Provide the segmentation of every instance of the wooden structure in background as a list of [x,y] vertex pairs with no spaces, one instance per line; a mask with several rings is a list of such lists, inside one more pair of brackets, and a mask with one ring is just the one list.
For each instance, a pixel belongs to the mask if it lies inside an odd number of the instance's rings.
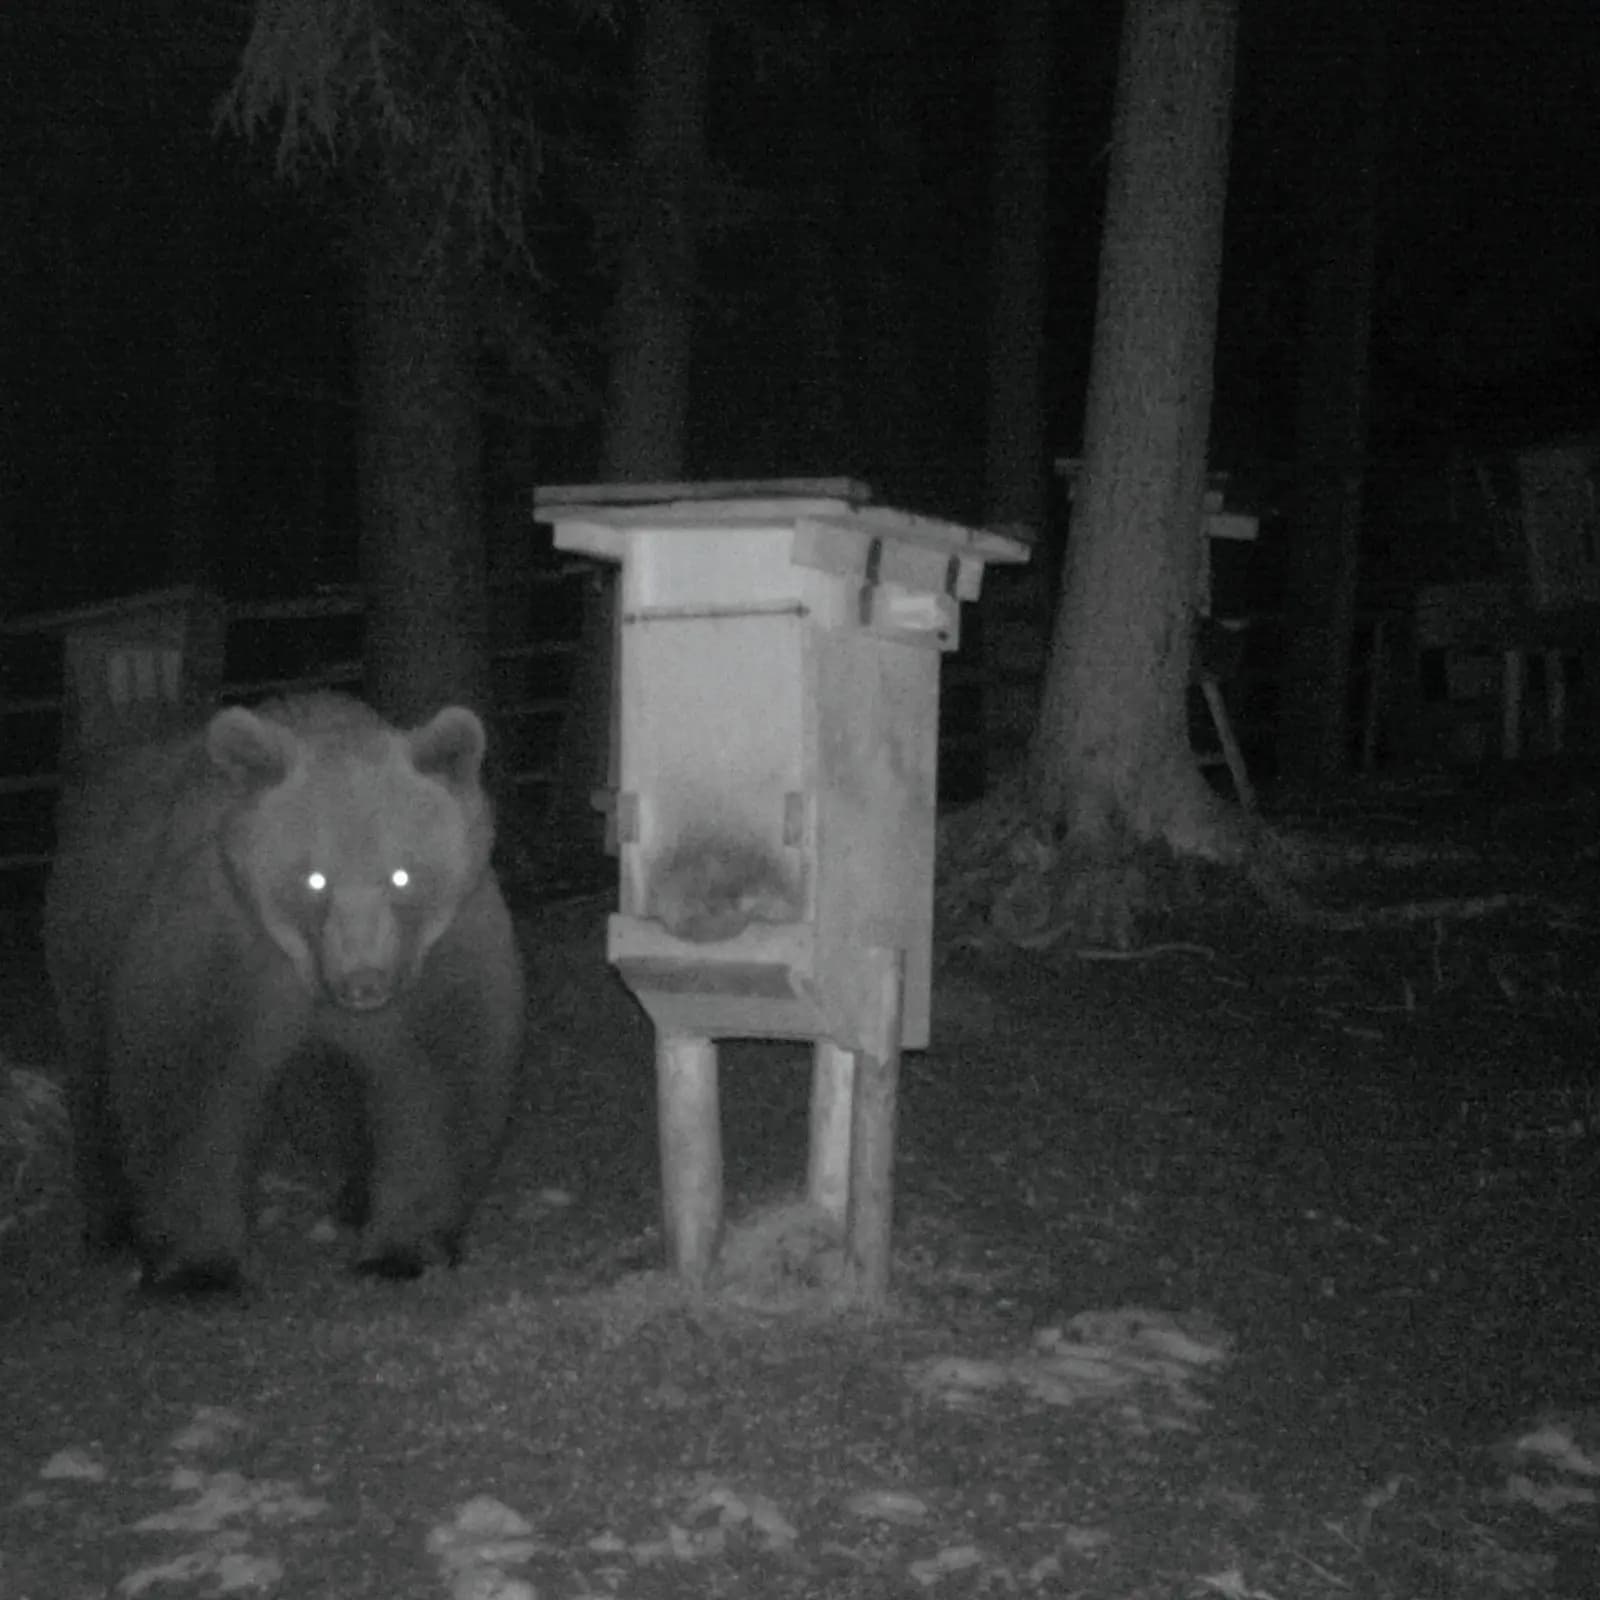
[[[0,623],[0,883],[11,873],[24,882],[50,861],[54,806],[63,764],[81,739],[123,741],[140,735],[133,718],[155,716],[150,732],[165,724],[173,688],[186,705],[215,700],[253,702],[269,696],[331,689],[362,693],[365,597],[358,587],[340,585],[296,597],[219,602],[191,589],[168,589]],[[495,585],[492,639],[496,726],[506,778],[518,794],[534,798],[553,781],[558,729],[567,712],[570,671],[591,563],[570,560],[533,562],[524,570],[501,574]],[[582,857],[592,842],[573,840],[568,855]]]
[[701,1284],[713,1264],[723,1218],[716,1040],[730,1036],[814,1042],[809,1198],[842,1232],[854,1286],[867,1301],[884,1295],[889,1271],[893,1143],[899,1050],[928,1044],[940,655],[957,647],[961,602],[977,599],[986,563],[1026,560],[1027,547],[1014,540],[873,505],[859,483],[828,481],[542,489],[534,515],[553,526],[557,547],[621,563],[616,820],[621,902],[609,925],[608,956],[655,1024],[665,1230],[675,1270]]
[[1401,759],[1427,754],[1437,744],[1455,758],[1478,759],[1492,752],[1514,760],[1530,750],[1528,691],[1537,661],[1542,690],[1539,748],[1557,754],[1567,745],[1569,659],[1585,655],[1600,638],[1600,436],[1586,435],[1542,443],[1515,454],[1516,504],[1502,507],[1494,498],[1486,470],[1479,473],[1485,515],[1504,525],[1501,576],[1423,585],[1401,593],[1367,597],[1360,753],[1362,766],[1375,767],[1386,739]]
[[[1253,811],[1257,796],[1227,702],[1224,659],[1240,656],[1238,648],[1209,649],[1210,641],[1236,646],[1252,619],[1225,601],[1219,606],[1213,581],[1213,541],[1254,542],[1261,532],[1261,518],[1226,508],[1227,474],[1213,474],[1205,496],[1205,538],[1198,540],[1198,565],[1195,574],[1195,612],[1203,625],[1198,627],[1192,681],[1216,742],[1196,742],[1195,759],[1202,766],[1226,766],[1240,804]],[[1032,736],[1058,598],[1041,590],[1060,577],[1047,561],[1029,570],[1003,574],[986,621],[986,642],[993,654],[985,689],[990,708],[990,741],[998,747],[1017,746]],[[1053,466],[1070,500],[1080,461],[1064,455]]]
[[34,619],[39,631],[61,636],[65,673],[61,734],[62,771],[71,772],[97,755],[153,739],[213,706],[222,685],[222,652],[228,617],[221,599],[207,590],[185,585]]

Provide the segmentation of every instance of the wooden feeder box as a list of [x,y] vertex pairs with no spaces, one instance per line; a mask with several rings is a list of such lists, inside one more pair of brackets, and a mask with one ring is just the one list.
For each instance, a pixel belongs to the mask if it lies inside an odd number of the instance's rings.
[[556,547],[621,563],[616,818],[621,902],[608,927],[608,956],[656,1025],[665,1224],[675,1268],[701,1282],[714,1259],[723,1210],[715,1040],[735,1037],[815,1040],[809,1197],[845,1230],[849,1263],[866,1298],[882,1296],[888,1271],[895,1091],[899,1050],[928,1044],[940,652],[957,648],[961,602],[977,599],[985,563],[1026,559],[1027,547],[1009,538],[870,504],[869,491],[849,480],[563,487],[539,490],[535,516],[553,525]]

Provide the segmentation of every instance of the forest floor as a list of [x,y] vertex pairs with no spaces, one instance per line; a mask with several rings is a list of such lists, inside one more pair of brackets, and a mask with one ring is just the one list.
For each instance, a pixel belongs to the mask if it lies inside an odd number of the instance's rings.
[[1534,769],[1367,787],[1293,820],[1347,864],[1316,887],[1324,904],[1410,906],[1417,914],[1334,931],[1289,925],[1239,901],[1187,911],[1130,956],[947,943],[938,954],[932,1048],[903,1066],[894,1303],[875,1317],[836,1304],[795,1190],[804,1168],[806,1052],[786,1045],[724,1047],[723,1099],[731,1225],[721,1282],[695,1300],[659,1271],[650,1032],[602,963],[603,902],[551,907],[526,921],[538,1017],[525,1115],[462,1267],[406,1286],[353,1281],[342,1271],[347,1244],[317,1225],[320,1196],[289,1163],[266,1183],[257,1292],[241,1303],[144,1303],[123,1268],[82,1262],[53,1077],[59,1061],[28,918],[0,933],[0,1600],[239,1594],[488,1600],[566,1597],[979,1595],[1428,1599],[1600,1595],[1600,798],[1582,773]]

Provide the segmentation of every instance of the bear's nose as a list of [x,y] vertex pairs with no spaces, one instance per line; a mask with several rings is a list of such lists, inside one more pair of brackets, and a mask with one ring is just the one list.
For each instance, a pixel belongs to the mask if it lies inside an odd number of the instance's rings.
[[390,999],[392,988],[388,975],[381,971],[368,969],[354,972],[341,978],[335,987],[335,997],[341,1005],[351,1010],[364,1011],[380,1008]]

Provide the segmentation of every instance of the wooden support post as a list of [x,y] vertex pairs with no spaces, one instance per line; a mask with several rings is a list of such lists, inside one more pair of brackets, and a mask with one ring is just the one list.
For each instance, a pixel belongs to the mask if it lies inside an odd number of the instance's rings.
[[855,1054],[824,1038],[815,1042],[810,1121],[807,1192],[810,1203],[843,1231],[846,1222],[850,1189],[854,1098],[857,1074]]
[[706,1038],[658,1035],[656,1046],[659,1132],[664,1234],[671,1268],[693,1289],[703,1288],[719,1244],[723,1209],[723,1183],[716,1044]]
[[1238,743],[1218,680],[1210,674],[1203,674],[1199,682],[1239,802],[1245,810],[1255,811],[1257,803],[1241,748]]
[[893,1175],[899,1069],[904,953],[879,947],[869,953],[877,971],[877,1011],[871,1047],[861,1052],[856,1063],[847,1251],[854,1292],[868,1305],[880,1304],[886,1298],[891,1264],[893,1213]]

